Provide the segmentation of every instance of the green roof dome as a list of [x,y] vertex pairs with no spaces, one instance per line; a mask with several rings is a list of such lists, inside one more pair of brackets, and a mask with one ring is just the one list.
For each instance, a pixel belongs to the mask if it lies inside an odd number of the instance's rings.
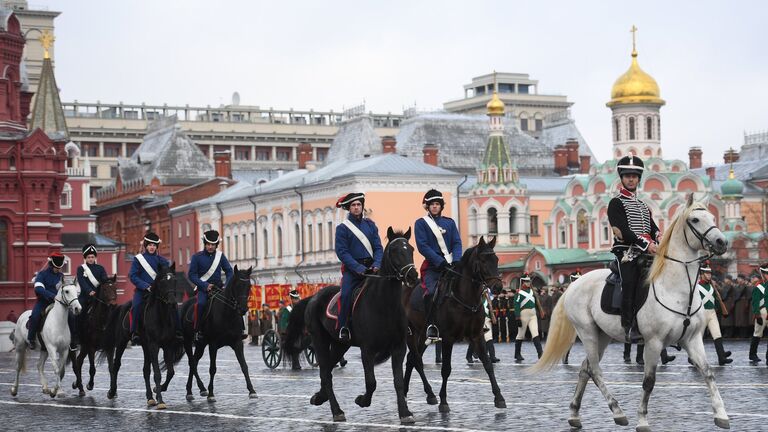
[[744,188],[744,184],[740,180],[736,179],[734,174],[733,169],[731,169],[728,180],[724,182],[721,186],[721,191],[724,196],[729,196],[742,195]]

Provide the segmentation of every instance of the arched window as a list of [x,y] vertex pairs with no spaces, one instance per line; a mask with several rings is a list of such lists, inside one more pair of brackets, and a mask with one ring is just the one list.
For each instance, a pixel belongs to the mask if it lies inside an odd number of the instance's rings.
[[295,244],[295,254],[300,254],[301,250],[301,244],[300,227],[298,223],[296,223],[294,228]]
[[277,256],[282,258],[283,254],[282,235],[282,229],[281,227],[277,227],[276,233],[276,237]]
[[620,141],[620,130],[619,123],[618,119],[614,119],[614,127],[615,141]]
[[233,254],[232,259],[234,260],[238,260],[239,244],[238,234],[234,234],[233,237],[234,241]]
[[636,139],[635,126],[635,118],[633,118],[635,117],[629,118],[629,140],[634,140]]
[[657,139],[660,140],[661,136],[660,119],[661,118],[657,118]]
[[308,223],[306,227],[306,237],[307,235],[306,244],[306,251],[311,253],[314,249],[313,232],[311,223]]
[[494,207],[487,210],[488,224],[488,234],[495,235],[498,233],[497,215],[497,211]]
[[60,208],[65,209],[72,209],[72,189],[70,183],[65,183],[63,187],[62,192],[60,198]]
[[647,117],[646,120],[646,139],[652,139],[653,121],[651,117]]
[[588,221],[587,212],[583,209],[578,212],[577,217],[577,232],[578,242],[583,243],[589,241],[589,225]]
[[318,250],[320,251],[324,250],[324,245],[323,238],[324,240],[322,223],[317,223],[318,242]]
[[0,281],[8,281],[8,271],[9,267],[8,258],[8,224],[4,221],[0,220]]
[[509,211],[509,233],[512,234],[516,233],[515,228],[515,221],[517,214],[517,209],[513,207]]
[[263,256],[264,258],[268,257],[269,253],[269,250],[268,245],[269,247],[268,238],[268,232],[266,228],[265,228],[262,233],[263,239]]

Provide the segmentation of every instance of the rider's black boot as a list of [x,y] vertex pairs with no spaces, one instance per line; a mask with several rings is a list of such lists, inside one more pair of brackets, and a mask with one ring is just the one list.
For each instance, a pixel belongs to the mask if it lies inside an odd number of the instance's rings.
[[538,358],[541,358],[543,352],[541,344],[541,340],[540,336],[537,336],[533,338],[533,343],[537,352]]
[[631,363],[631,348],[632,344],[630,343],[624,343],[624,347],[623,356],[624,363],[628,363],[627,364]]
[[761,361],[761,360],[757,355],[757,350],[759,345],[760,339],[761,338],[753,336],[751,339],[749,355],[749,360],[753,363],[757,363]]
[[472,363],[474,362],[473,357],[472,342],[468,343],[468,344],[466,356],[467,363]]
[[495,350],[494,341],[490,340],[486,342],[486,349],[487,349],[490,360],[492,363],[496,363],[500,362],[500,359],[496,358],[495,354]]
[[341,327],[339,334],[339,338],[342,343],[349,344],[351,340],[351,333],[348,327],[344,326],[345,327]]
[[440,342],[439,342],[435,344],[435,363],[437,364],[441,364],[442,362],[442,346]]
[[563,360],[563,364],[568,365],[569,363],[570,348],[565,355],[565,356]]
[[521,354],[521,349],[523,340],[516,339],[515,342],[515,360],[516,362],[520,362],[524,360],[524,359]]
[[37,347],[36,338],[33,337],[32,339],[28,339],[27,342],[28,346],[30,350],[34,350],[38,348]]
[[131,333],[131,342],[133,346],[137,346],[141,345],[141,342],[140,337],[138,333],[138,331]]
[[718,363],[722,366],[730,363],[734,360],[727,358],[730,353],[725,351],[722,343],[722,338],[714,339],[714,343],[716,350],[718,358]]

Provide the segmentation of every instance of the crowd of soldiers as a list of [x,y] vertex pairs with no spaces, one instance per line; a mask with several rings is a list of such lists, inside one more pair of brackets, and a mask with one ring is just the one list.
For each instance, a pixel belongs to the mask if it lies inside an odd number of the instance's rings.
[[[713,285],[718,292],[728,313],[723,317],[721,309],[717,311],[723,338],[747,338],[752,337],[755,319],[751,304],[752,300],[752,292],[757,284],[761,282],[761,277],[755,273],[751,275],[740,274],[735,277],[730,275],[714,274]],[[506,288],[493,297],[492,303],[497,322],[492,326],[493,338],[495,342],[514,342],[518,330],[513,299],[517,291]],[[538,319],[540,337],[545,340],[548,332],[550,317],[552,311],[567,287],[568,283],[558,286],[546,286],[536,289],[537,299],[544,313],[544,319],[540,315]]]

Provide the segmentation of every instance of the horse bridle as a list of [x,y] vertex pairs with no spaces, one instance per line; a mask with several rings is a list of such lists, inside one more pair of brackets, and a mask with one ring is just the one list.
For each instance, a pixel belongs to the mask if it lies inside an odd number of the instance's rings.
[[[78,297],[76,296],[70,300],[68,301],[63,300],[63,298],[64,296],[62,292],[62,299],[56,299],[54,300],[63,306],[68,309],[72,303],[76,300],[78,300]],[[61,291],[63,291],[64,288],[62,287]]]
[[[703,301],[693,312],[691,311],[693,298],[696,291],[696,282],[699,276],[701,268],[701,263],[708,260],[715,255],[711,250],[714,246],[707,236],[710,231],[717,228],[715,224],[710,227],[703,233],[699,232],[691,222],[686,217],[686,224],[693,234],[701,243],[702,248],[708,251],[707,255],[688,261],[684,261],[676,259],[665,254],[664,258],[671,261],[683,264],[685,269],[689,287],[689,293],[687,309],[685,313],[677,311],[666,306],[659,298],[655,288],[655,284],[651,282],[655,300],[663,307],[667,310],[673,313],[684,317],[683,326],[683,330],[678,342],[683,338],[690,323],[690,317],[697,313],[703,305]],[[688,265],[698,262],[695,278],[691,280]],[[683,230],[684,236],[687,245],[692,248],[688,240],[686,230]],[[705,209],[694,209],[693,211],[700,210]]]
[[403,266],[399,269],[393,264],[391,259],[389,255],[391,251],[390,250],[389,245],[391,245],[395,242],[401,240],[407,242],[409,241],[401,236],[390,241],[386,251],[387,253],[387,261],[390,265],[390,268],[394,275],[386,275],[364,274],[363,276],[367,278],[395,279],[401,282],[405,283],[405,279],[411,270],[415,271],[415,265],[412,263],[408,263]]
[[[224,289],[217,289],[211,296],[211,301],[216,300],[236,311],[239,304],[239,298],[233,293],[230,298],[223,295]],[[250,279],[243,278],[238,275],[237,277],[240,282],[246,282],[250,283]],[[247,303],[247,296],[246,301]]]
[[[501,279],[500,275],[484,277],[477,279],[475,276],[475,271],[473,268],[472,273],[472,281],[480,283],[481,288],[478,301],[474,306],[470,306],[456,296],[453,292],[453,284],[449,284],[449,289],[446,297],[453,300],[464,308],[468,310],[472,313],[476,313],[479,309],[479,307],[482,302],[482,298],[485,291],[489,289],[488,281],[498,280],[501,284]],[[457,275],[462,276],[464,275],[450,268],[447,268],[448,271]],[[477,255],[490,255],[495,253],[492,251],[486,251],[488,252],[477,253]]]

